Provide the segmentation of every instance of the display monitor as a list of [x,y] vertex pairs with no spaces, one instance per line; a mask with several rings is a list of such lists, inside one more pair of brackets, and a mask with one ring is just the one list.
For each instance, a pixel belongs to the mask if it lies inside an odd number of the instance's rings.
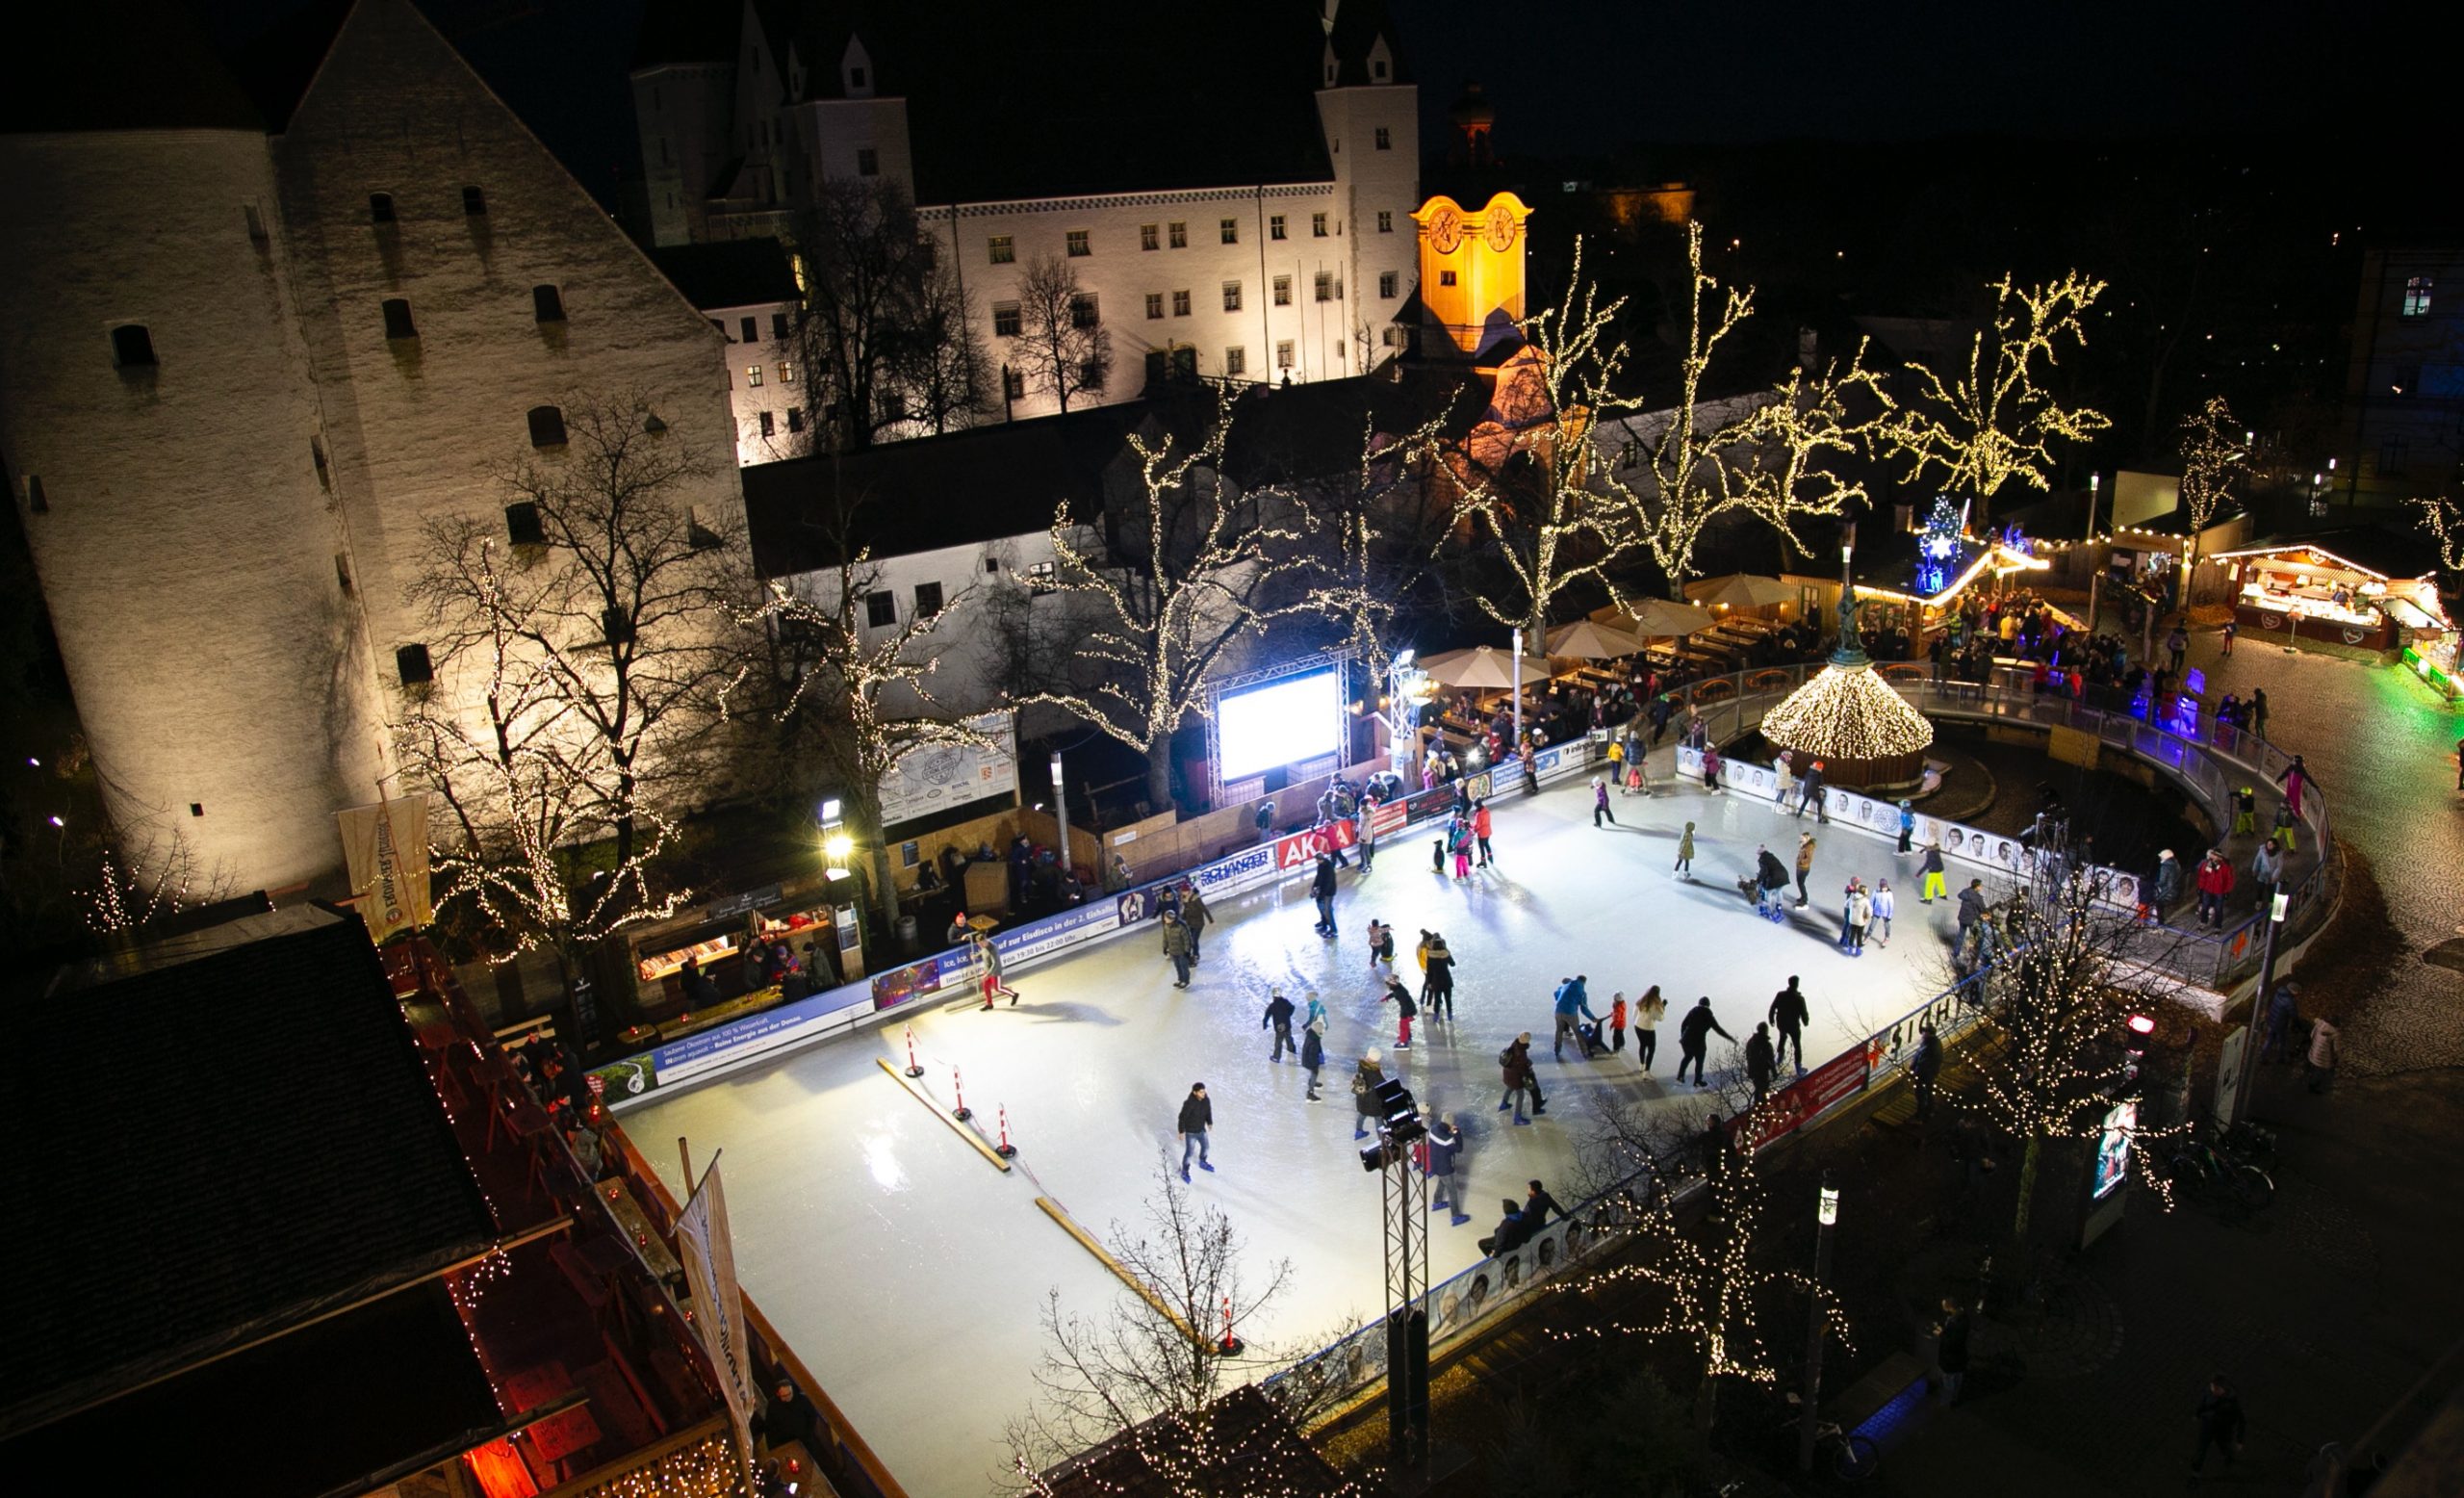
[[1274,680],[1220,697],[1217,707],[1217,734],[1222,781],[1237,781],[1290,764],[1338,753],[1342,747],[1343,678],[1340,669],[1331,668]]

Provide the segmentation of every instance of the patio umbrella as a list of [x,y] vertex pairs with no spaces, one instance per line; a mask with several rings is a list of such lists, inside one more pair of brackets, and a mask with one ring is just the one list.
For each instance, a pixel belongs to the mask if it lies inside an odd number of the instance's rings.
[[1799,590],[1774,579],[1753,575],[1735,574],[1688,583],[1683,590],[1689,600],[1706,607],[1723,605],[1731,607],[1749,608],[1796,602]]
[[[1486,645],[1424,658],[1419,663],[1429,680],[1450,687],[1483,689],[1511,689],[1515,684],[1515,659],[1509,652]],[[1521,679],[1526,684],[1548,680],[1553,673],[1546,660],[1525,656],[1521,663]]]
[[1709,629],[1717,623],[1716,616],[1703,608],[1660,599],[1647,599],[1629,604],[1624,611],[1624,620],[1633,633],[1644,637],[1680,636]]
[[1622,630],[1588,619],[1551,631],[1547,638],[1547,652],[1551,657],[1602,659],[1627,657],[1638,652],[1643,644],[1639,638]]

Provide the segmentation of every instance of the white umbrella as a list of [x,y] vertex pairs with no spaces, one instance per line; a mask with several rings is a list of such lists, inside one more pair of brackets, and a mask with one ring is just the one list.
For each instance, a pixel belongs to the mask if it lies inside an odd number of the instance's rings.
[[1683,590],[1688,599],[1699,605],[1749,608],[1796,602],[1798,589],[1774,579],[1753,575],[1735,574],[1688,583]]
[[1634,655],[1642,648],[1642,640],[1630,633],[1589,619],[1553,630],[1547,637],[1547,652],[1552,658],[1614,659]]
[[[1425,675],[1439,684],[1451,687],[1481,689],[1511,689],[1515,684],[1515,658],[1507,651],[1485,645],[1424,658],[1419,664]],[[1521,679],[1525,683],[1547,680],[1553,674],[1546,660],[1525,656],[1522,659]]]
[[1660,599],[1647,599],[1629,604],[1617,616],[1635,634],[1645,637],[1680,636],[1712,628],[1718,622],[1715,616],[1706,609]]

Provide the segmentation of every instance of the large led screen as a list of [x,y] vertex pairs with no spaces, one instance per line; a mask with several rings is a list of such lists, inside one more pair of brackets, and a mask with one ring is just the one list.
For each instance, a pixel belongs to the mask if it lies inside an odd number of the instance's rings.
[[1217,718],[1221,778],[1226,782],[1242,780],[1274,768],[1336,753],[1341,747],[1342,679],[1340,670],[1330,669],[1274,681],[1219,700]]

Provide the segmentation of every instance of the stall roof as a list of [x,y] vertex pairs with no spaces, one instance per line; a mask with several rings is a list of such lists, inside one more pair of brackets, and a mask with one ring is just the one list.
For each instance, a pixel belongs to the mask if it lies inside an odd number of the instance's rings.
[[2260,538],[2229,551],[2213,554],[2216,558],[2275,555],[2303,551],[2313,552],[2381,580],[2417,580],[2434,573],[2440,561],[2434,545],[2423,539],[2406,536],[2375,527],[2358,525],[2297,535],[2282,535]]

